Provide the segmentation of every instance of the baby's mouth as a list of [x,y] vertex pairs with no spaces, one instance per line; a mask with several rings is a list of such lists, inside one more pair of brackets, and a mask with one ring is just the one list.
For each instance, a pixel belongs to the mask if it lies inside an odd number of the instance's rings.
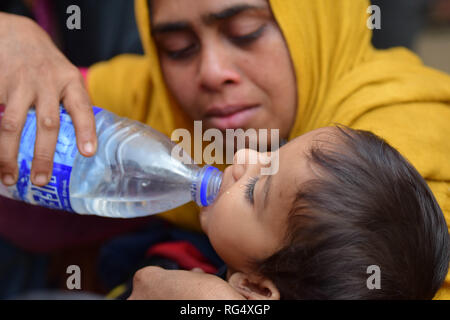
[[212,204],[213,204],[223,195],[225,188],[224,183],[225,185],[225,181],[223,180],[220,187],[218,192],[216,198]]
[[229,165],[225,170],[222,177],[222,181],[218,192],[215,201],[214,200],[213,205],[223,194],[227,192],[226,190],[228,190],[231,185],[229,179],[231,179],[230,175],[233,173],[231,173],[232,167],[234,165]]

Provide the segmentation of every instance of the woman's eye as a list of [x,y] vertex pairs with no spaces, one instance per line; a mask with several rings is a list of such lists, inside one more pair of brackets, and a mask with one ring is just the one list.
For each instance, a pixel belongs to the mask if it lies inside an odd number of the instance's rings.
[[263,25],[255,31],[244,35],[238,36],[232,36],[231,39],[233,42],[239,45],[244,45],[249,44],[253,42],[259,38],[263,33],[265,29],[265,27],[267,26]]
[[166,55],[171,59],[175,60],[179,60],[187,58],[192,54],[194,53],[196,47],[195,44],[193,44],[185,48],[178,50],[166,50]]
[[246,199],[253,205],[254,203],[254,192],[255,186],[259,178],[257,177],[253,177],[252,179],[251,177],[246,185],[245,192]]

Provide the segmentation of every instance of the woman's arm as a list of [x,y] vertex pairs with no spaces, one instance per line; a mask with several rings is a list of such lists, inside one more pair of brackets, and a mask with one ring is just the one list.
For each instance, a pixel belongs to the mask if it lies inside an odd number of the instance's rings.
[[159,267],[152,266],[137,270],[133,280],[133,290],[129,300],[242,300],[246,299],[231,287],[227,282],[216,276],[210,274],[192,271],[176,270],[166,270]]

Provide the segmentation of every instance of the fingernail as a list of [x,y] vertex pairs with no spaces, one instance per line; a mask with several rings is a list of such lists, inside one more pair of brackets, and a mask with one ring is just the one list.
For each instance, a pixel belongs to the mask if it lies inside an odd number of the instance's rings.
[[88,142],[84,144],[84,149],[85,153],[89,153],[90,154],[94,152],[94,145],[90,142]]
[[47,175],[43,174],[36,174],[34,181],[35,181],[35,184],[42,185],[47,184]]
[[2,178],[3,184],[6,185],[13,185],[15,183],[15,179],[14,178],[11,174],[4,174]]

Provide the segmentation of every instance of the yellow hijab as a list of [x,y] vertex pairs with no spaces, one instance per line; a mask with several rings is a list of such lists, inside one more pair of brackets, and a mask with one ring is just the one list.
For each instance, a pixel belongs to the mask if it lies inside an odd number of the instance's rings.
[[[411,161],[418,170],[427,180],[445,214],[446,220],[450,225],[450,77],[444,73],[425,67],[414,54],[405,49],[375,50],[370,43],[372,33],[367,27],[369,0],[270,0],[270,5],[287,43],[295,69],[299,96],[296,120],[289,138],[293,138],[314,129],[336,123],[340,123],[356,129],[370,130],[385,139]],[[147,0],[135,0],[135,6],[138,25],[146,56],[123,55],[106,62],[97,64],[90,68],[88,76],[88,87],[93,103],[123,116],[144,122],[169,136],[177,128],[192,129],[192,122],[176,104],[165,86],[159,64],[157,52],[151,36]],[[199,230],[197,209],[193,203],[160,215],[179,225]],[[450,298],[450,276],[440,293],[441,298]]]

